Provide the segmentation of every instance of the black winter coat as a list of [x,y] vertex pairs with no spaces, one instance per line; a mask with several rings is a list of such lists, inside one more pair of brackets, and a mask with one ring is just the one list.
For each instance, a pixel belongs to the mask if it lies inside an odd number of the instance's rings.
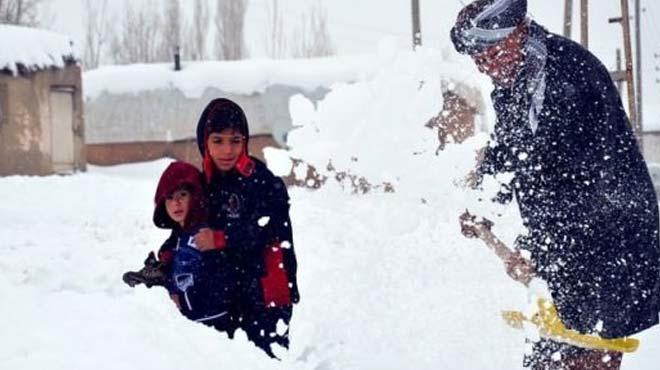
[[583,333],[596,332],[605,337],[621,337],[633,334],[658,323],[659,277],[658,204],[649,174],[616,89],[606,68],[587,50],[570,40],[551,34],[533,22],[529,31],[545,40],[547,51],[545,98],[535,133],[530,127],[529,111],[531,98],[526,88],[529,77],[525,66],[513,88],[497,88],[492,93],[497,119],[493,141],[487,150],[479,172],[487,174],[512,171],[515,175],[511,185],[530,235],[517,239],[518,247],[530,250],[538,274],[548,282],[557,309],[564,324]]
[[264,251],[277,242],[284,242],[283,255],[283,263],[290,286],[290,298],[293,303],[298,302],[299,298],[296,276],[297,264],[293,246],[292,230],[289,214],[289,198],[285,184],[279,177],[274,176],[264,163],[255,158],[251,157],[254,164],[254,171],[247,177],[235,170],[225,174],[215,173],[208,184],[209,204],[209,226],[215,230],[224,230],[227,244],[225,250],[229,263],[233,266],[237,282],[240,286],[237,291],[239,295],[238,299],[247,306],[264,305],[263,292],[259,285],[259,279],[265,277]]

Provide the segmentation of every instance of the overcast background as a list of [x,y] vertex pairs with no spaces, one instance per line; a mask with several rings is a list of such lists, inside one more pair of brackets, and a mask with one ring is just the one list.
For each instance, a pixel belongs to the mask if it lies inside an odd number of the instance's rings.
[[[320,2],[327,12],[328,31],[337,54],[344,55],[371,53],[375,51],[380,40],[389,37],[398,38],[401,49],[409,49],[411,42],[411,0],[326,0]],[[645,122],[659,123],[660,101],[660,73],[657,69],[660,61],[655,55],[660,54],[660,27],[656,24],[660,9],[659,3],[649,0],[642,0],[643,79]],[[615,0],[590,1],[590,49],[612,70],[615,65],[615,49],[622,46],[623,34],[620,24],[608,24],[608,18],[620,16],[620,1]],[[466,1],[460,0],[420,0],[423,45],[430,47],[444,49],[454,54],[449,42],[448,34],[457,13]],[[84,24],[83,0],[45,0],[45,13],[51,19],[49,23],[52,29],[72,36],[82,50],[85,30]],[[249,0],[246,17],[245,40],[250,58],[265,58],[266,20],[266,7],[270,0]],[[530,16],[554,32],[561,34],[564,0],[529,0]],[[310,7],[311,0],[280,0],[283,11],[285,28],[294,29],[300,22],[301,14]],[[126,1],[110,1],[106,15],[116,23],[121,22],[121,17]],[[574,21],[573,38],[579,40],[579,1],[574,1]],[[160,7],[164,0],[130,0],[135,7],[144,4]],[[192,14],[193,0],[180,0],[184,13]],[[215,1],[209,0],[210,13],[215,11]],[[631,13],[635,9],[631,0]]]

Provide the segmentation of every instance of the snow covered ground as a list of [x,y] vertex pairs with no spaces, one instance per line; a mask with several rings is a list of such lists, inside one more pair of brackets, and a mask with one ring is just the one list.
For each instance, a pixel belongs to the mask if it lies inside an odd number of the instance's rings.
[[[206,327],[186,321],[176,310],[162,289],[129,288],[120,281],[122,272],[138,267],[149,250],[155,250],[166,235],[151,224],[152,198],[158,176],[169,161],[105,168],[92,167],[88,173],[61,177],[10,177],[0,179],[1,206],[0,287],[3,296],[0,313],[0,369],[203,369],[214,368],[253,369],[518,369],[524,349],[523,334],[506,327],[499,317],[499,310],[525,306],[526,292],[508,279],[494,256],[477,242],[461,238],[456,217],[472,195],[455,188],[448,182],[455,166],[438,157],[435,172],[449,172],[446,184],[422,184],[418,194],[374,194],[356,197],[331,185],[317,192],[293,188],[291,192],[295,242],[300,263],[299,278],[303,301],[296,307],[292,327],[292,350],[279,362],[268,360],[242,336],[232,342]],[[643,335],[640,353],[625,358],[624,369],[656,369],[660,338],[660,330],[654,329]],[[510,207],[498,221],[497,232],[511,240],[516,214]]]

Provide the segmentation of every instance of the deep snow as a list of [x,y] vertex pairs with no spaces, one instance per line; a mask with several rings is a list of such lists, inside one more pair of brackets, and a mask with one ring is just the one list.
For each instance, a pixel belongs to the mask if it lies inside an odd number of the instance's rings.
[[[508,279],[496,258],[478,242],[462,239],[455,218],[472,196],[448,183],[425,184],[418,194],[390,194],[350,195],[332,184],[319,191],[292,189],[292,216],[296,248],[300,264],[299,275],[302,302],[296,307],[291,329],[292,349],[280,362],[270,361],[242,337],[232,341],[206,327],[184,320],[169,301],[163,289],[129,288],[120,281],[122,272],[138,267],[149,250],[154,250],[167,235],[150,224],[151,200],[158,176],[169,160],[107,168],[91,167],[89,173],[70,176],[0,178],[0,192],[5,195],[1,206],[0,287],[4,297],[0,306],[0,368],[6,369],[197,369],[220,368],[249,369],[516,369],[524,350],[523,333],[507,328],[499,317],[499,310],[526,306],[526,291]],[[660,332],[656,327],[643,335],[640,353],[624,358],[624,369],[656,369]],[[508,207],[495,230],[510,241],[516,225],[514,209]],[[439,157],[434,171],[456,173]],[[429,197],[424,205],[419,198]]]

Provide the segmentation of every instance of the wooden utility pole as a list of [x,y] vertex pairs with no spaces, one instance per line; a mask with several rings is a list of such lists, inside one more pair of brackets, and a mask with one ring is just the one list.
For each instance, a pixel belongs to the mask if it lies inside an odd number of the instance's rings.
[[581,43],[584,47],[588,49],[589,39],[589,15],[588,0],[581,0]]
[[642,99],[643,95],[642,86],[642,55],[641,32],[641,7],[640,0],[635,0],[635,39],[636,47],[635,45],[636,53],[635,57],[636,63],[636,87],[637,95],[636,93],[637,115],[637,125],[640,131],[640,135],[643,131],[643,122]]
[[412,0],[412,32],[413,50],[422,45],[421,25],[420,20],[420,11],[419,0]]
[[612,72],[612,77],[616,84],[618,90],[620,95],[623,91],[623,81],[625,81],[625,77],[624,73],[622,69],[622,56],[621,49],[617,47],[616,52],[616,70],[613,74]]
[[573,2],[573,0],[565,0],[564,25],[564,30],[563,35],[567,38],[571,39],[572,24]]
[[608,19],[610,23],[621,23],[623,27],[624,45],[625,67],[624,71],[613,72],[612,76],[615,81],[625,81],[627,86],[628,104],[628,112],[631,125],[636,136],[641,149],[643,150],[643,144],[641,140],[641,131],[637,117],[637,113],[635,87],[633,73],[632,47],[630,29],[630,17],[628,4],[628,0],[621,0],[622,17]]

